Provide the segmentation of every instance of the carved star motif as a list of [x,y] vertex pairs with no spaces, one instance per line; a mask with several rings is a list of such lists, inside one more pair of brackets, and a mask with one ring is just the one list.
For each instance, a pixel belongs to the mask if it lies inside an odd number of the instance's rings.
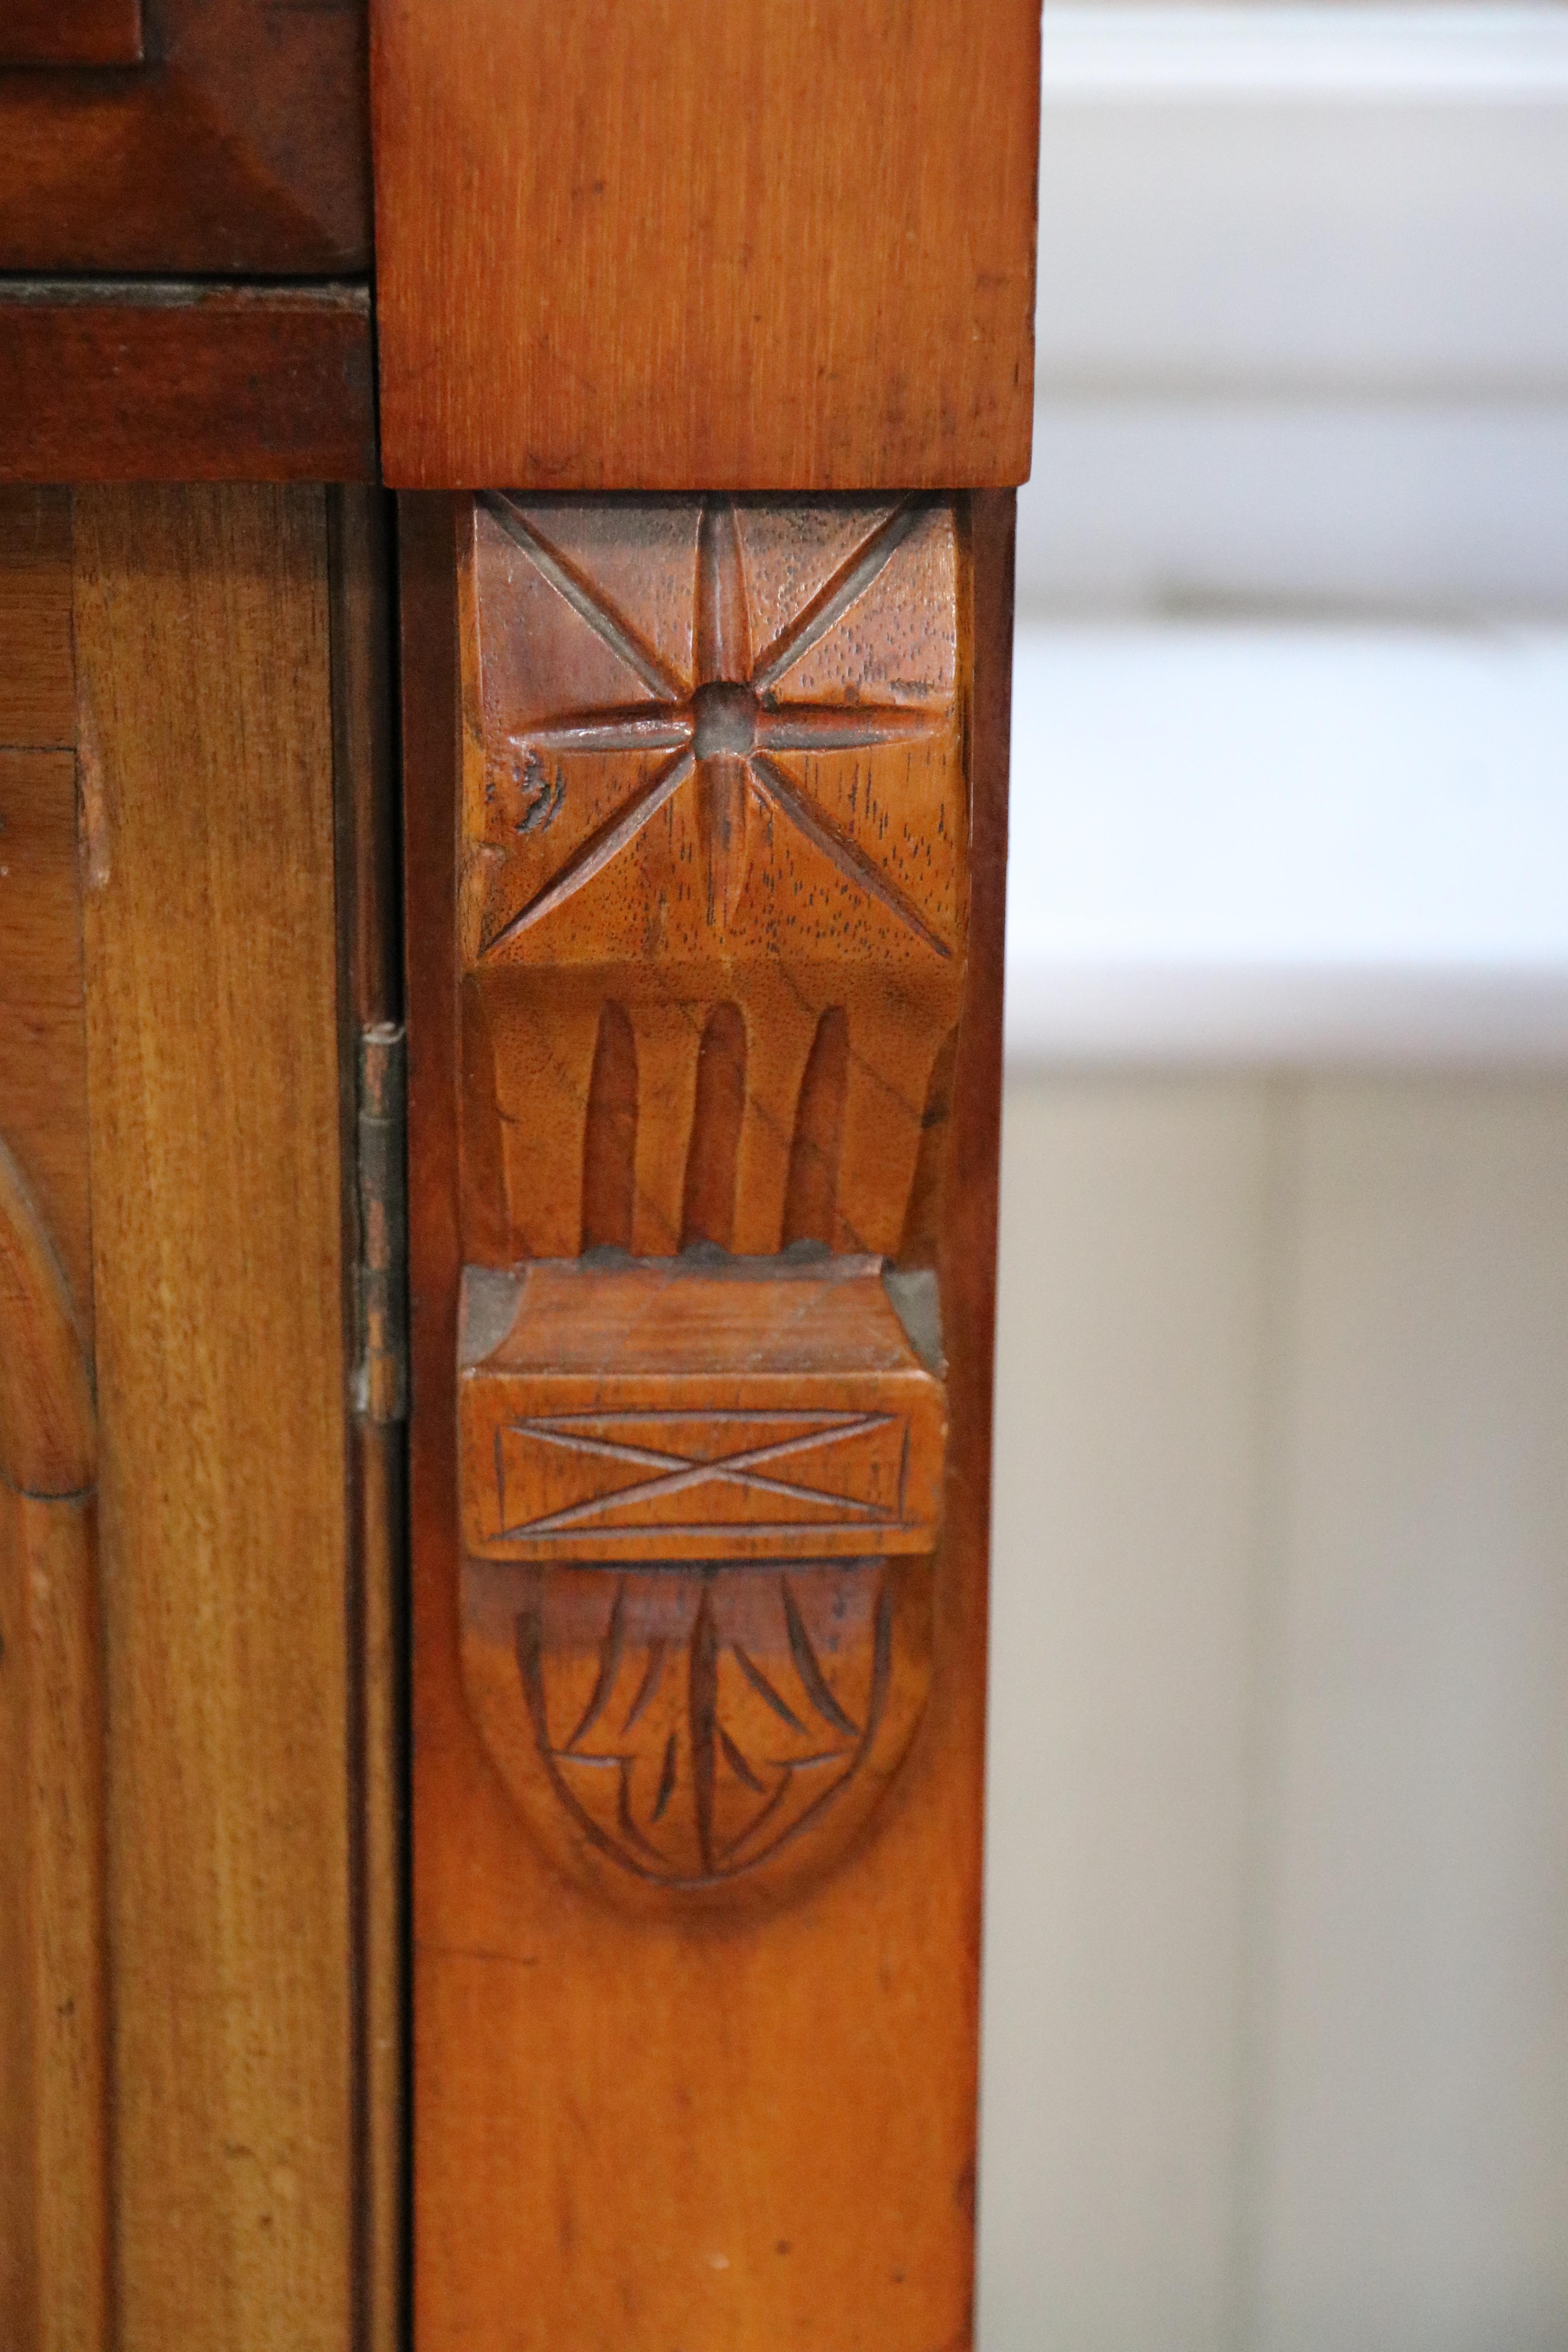
[[727,925],[741,899],[760,821],[783,819],[826,857],[847,881],[874,898],[939,956],[952,952],[899,882],[784,771],[775,754],[861,750],[930,736],[943,723],[931,714],[884,702],[845,704],[787,699],[778,689],[787,671],[837,624],[889,562],[924,510],[924,501],[907,498],[873,528],[769,646],[753,648],[742,538],[733,499],[711,495],[703,500],[698,533],[691,691],[635,635],[594,582],[557,552],[512,499],[488,492],[483,503],[503,530],[609,649],[638,677],[655,699],[626,708],[583,709],[526,730],[510,740],[525,763],[542,763],[546,753],[668,753],[480,950],[487,957],[551,914],[624,851],[690,776],[696,775],[698,827],[705,870],[708,922]]

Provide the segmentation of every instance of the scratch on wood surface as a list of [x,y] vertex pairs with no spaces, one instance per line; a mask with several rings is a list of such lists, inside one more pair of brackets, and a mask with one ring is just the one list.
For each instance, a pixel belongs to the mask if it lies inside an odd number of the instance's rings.
[[91,696],[83,692],[79,707],[77,773],[82,887],[85,893],[96,894],[106,888],[110,878],[110,841],[101,746]]

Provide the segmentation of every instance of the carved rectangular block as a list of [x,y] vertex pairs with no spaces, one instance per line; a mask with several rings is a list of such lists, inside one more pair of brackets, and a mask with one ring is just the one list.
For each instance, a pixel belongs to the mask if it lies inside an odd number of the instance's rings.
[[804,1264],[733,1261],[721,1269],[676,1259],[613,1269],[550,1261],[510,1276],[469,1270],[466,1276],[460,1381],[465,1543],[470,1554],[500,1559],[828,1559],[932,1551],[937,1539],[943,1429],[942,1383],[915,1354],[872,1260],[843,1258]]

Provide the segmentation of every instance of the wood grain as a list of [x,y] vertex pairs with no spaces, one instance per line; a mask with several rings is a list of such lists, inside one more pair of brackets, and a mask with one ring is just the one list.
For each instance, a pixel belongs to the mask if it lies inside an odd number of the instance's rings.
[[89,829],[96,843],[87,932],[107,1693],[112,1734],[110,1937],[115,1964],[117,2324],[125,2352],[163,2352],[171,2344],[339,2347],[350,2339],[353,2294],[346,1466],[327,547],[322,492],[255,488],[79,490],[75,630],[84,726],[99,748]]
[[189,281],[16,280],[0,289],[0,481],[259,480],[374,481],[377,464],[370,299],[364,286],[268,287],[205,286]]
[[91,1322],[89,1170],[87,1148],[87,1067],[78,860],[76,761],[70,751],[0,751],[0,1114],[6,1138],[59,1250],[87,1331]]
[[0,1313],[7,1340],[0,1364],[0,1475],[22,1494],[42,1497],[75,1495],[92,1486],[94,1476],[93,1404],[89,1374],[68,1283],[21,1174],[9,1153],[0,1142]]
[[[459,1494],[451,1405],[464,1194],[494,1180],[496,1156],[458,1153],[475,1054],[458,1045],[457,1000],[480,929],[456,872],[460,635],[453,583],[468,502],[407,499],[403,530],[405,822],[408,855],[416,1413],[412,1433],[414,1541],[416,2330],[424,2352],[563,2352],[627,2340],[752,2349],[852,2338],[885,2352],[924,2352],[970,2342],[991,1341],[999,1078],[1011,499],[958,500],[952,605],[968,803],[967,929],[955,1055],[923,1061],[917,1098],[954,1107],[940,1165],[904,1171],[897,1216],[910,1222],[909,1183],[923,1183],[913,1230],[937,1252],[952,1424],[933,1591],[930,1692],[912,1745],[851,1860],[756,1912],[639,1914],[551,1859],[484,1742],[459,1643]],[[562,1595],[595,1685],[613,1633],[604,1584]],[[475,1214],[466,1245],[501,1267],[516,1254],[510,1234]],[[832,1136],[839,1049],[828,1037],[815,1137]],[[694,637],[732,646],[734,606],[719,596]],[[706,1652],[694,1620],[686,1635],[700,1680]],[[584,1024],[584,1069],[597,1051],[593,1020]],[[733,906],[721,873],[713,903]]]
[[69,491],[59,488],[14,488],[0,489],[0,749],[54,750],[72,747],[76,740],[74,675],[71,647],[71,535]]
[[0,491],[0,1128],[62,1261],[83,1333],[90,1338],[91,1303],[86,1052],[78,850],[74,677],[71,639],[70,493],[14,488]]
[[105,67],[136,65],[142,58],[142,22],[141,0],[7,0],[6,13],[0,24],[0,66]]
[[96,1442],[89,1374],[65,1278],[15,1164],[0,1144],[0,1865],[6,1891],[0,1948],[0,2327],[5,2341],[49,2352],[106,2352],[109,2304],[103,1768],[93,1496]]
[[1026,0],[994,0],[959,17],[939,0],[826,0],[813,6],[739,6],[731,0],[654,0],[633,10],[598,0],[563,9],[544,0],[386,0],[376,11],[373,71],[384,439],[387,480],[404,488],[507,483],[534,488],[871,488],[1016,483],[1028,473],[1033,400],[1034,211],[1038,105],[1038,10]]
[[364,10],[356,0],[320,0],[307,7],[279,7],[263,0],[144,0],[146,62],[114,73],[0,72],[0,268],[19,271],[329,276],[364,270],[371,260]]

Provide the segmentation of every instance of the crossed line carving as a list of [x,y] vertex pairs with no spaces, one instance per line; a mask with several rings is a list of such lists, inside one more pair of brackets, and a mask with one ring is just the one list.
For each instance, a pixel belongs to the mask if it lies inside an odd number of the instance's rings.
[[[835,1490],[826,1490],[767,1475],[762,1466],[808,1451],[819,1451],[889,1423],[895,1416],[883,1412],[757,1411],[686,1415],[636,1412],[569,1413],[525,1419],[497,1429],[495,1439],[497,1489],[502,1538],[517,1539],[566,1531],[602,1518],[606,1512],[671,1497],[713,1480],[813,1507],[830,1504],[853,1516],[851,1524],[896,1524],[898,1514],[886,1507]],[[657,1470],[658,1475],[512,1526],[507,1525],[503,1439],[509,1433],[525,1435],[568,1451]],[[640,1445],[590,1433],[582,1423],[600,1428],[617,1420],[642,1423],[656,1417],[718,1421],[732,1418],[752,1425],[784,1420],[796,1429],[804,1419],[818,1424],[805,1433],[743,1446],[710,1459]],[[620,1522],[613,1532],[676,1532],[665,1523],[649,1521],[645,1528]]]

